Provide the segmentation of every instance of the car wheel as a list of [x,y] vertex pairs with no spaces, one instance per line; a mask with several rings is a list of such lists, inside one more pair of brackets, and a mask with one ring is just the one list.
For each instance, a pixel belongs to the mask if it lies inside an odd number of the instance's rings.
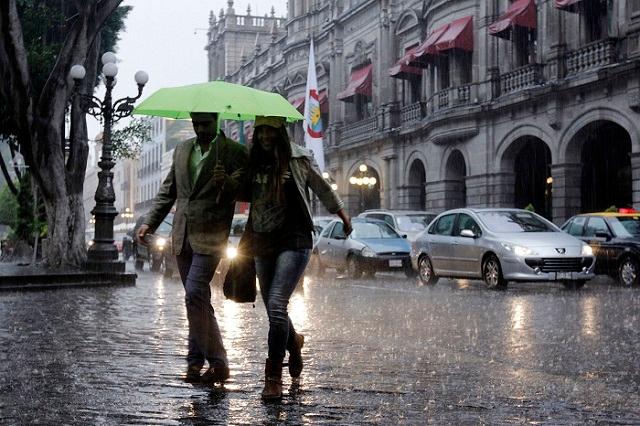
[[483,278],[486,285],[489,289],[497,289],[499,290],[507,288],[507,282],[503,277],[501,268],[500,263],[498,259],[495,255],[490,255],[485,261],[482,269],[483,271]]
[[348,273],[349,277],[353,279],[357,279],[361,277],[363,271],[359,263],[355,257],[356,256],[349,256],[347,260],[347,265]]
[[640,268],[637,260],[631,257],[627,257],[621,261],[618,268],[618,279],[621,284],[628,287],[634,286],[638,286],[640,282]]
[[578,281],[570,281],[566,280],[568,281],[563,281],[562,283],[565,288],[569,290],[576,290],[580,289],[585,286],[586,281],[582,280]]
[[433,285],[437,283],[438,279],[437,275],[434,273],[431,261],[427,255],[423,255],[423,256],[419,258],[418,265],[418,271],[419,277],[422,283],[426,285]]

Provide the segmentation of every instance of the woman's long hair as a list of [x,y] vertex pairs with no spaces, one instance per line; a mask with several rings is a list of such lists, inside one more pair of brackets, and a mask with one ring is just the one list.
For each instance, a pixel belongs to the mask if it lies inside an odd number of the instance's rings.
[[265,152],[256,138],[260,127],[254,129],[249,155],[250,159],[250,168],[252,177],[251,181],[252,183],[257,170],[265,166],[273,166],[268,177],[269,187],[268,195],[274,199],[281,200],[284,194],[283,188],[284,182],[283,178],[289,167],[289,162],[292,155],[289,137],[285,127],[283,126],[277,129],[278,136],[272,152]]

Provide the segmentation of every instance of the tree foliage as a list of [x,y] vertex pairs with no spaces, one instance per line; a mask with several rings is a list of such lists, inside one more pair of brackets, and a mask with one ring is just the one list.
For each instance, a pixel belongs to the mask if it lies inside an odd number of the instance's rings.
[[138,158],[143,144],[151,141],[151,123],[146,119],[137,117],[132,119],[128,125],[121,129],[114,130],[111,135],[112,148],[114,158],[119,159],[127,158],[132,159]]

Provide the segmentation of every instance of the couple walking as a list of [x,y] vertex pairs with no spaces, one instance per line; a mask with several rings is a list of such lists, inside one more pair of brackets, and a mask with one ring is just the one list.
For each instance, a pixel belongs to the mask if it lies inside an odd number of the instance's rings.
[[[337,194],[322,177],[310,152],[290,142],[286,131],[284,119],[279,117],[256,117],[253,140],[248,153],[243,146],[227,138],[217,125],[217,115],[213,113],[191,113],[196,138],[184,142],[175,149],[172,166],[155,199],[147,220],[139,229],[137,237],[142,244],[146,234],[155,231],[169,211],[176,205],[172,234],[173,249],[184,288],[189,330],[186,381],[208,384],[223,383],[229,376],[229,363],[211,302],[210,283],[226,246],[237,199],[252,202],[246,232],[252,232],[252,247],[261,294],[269,317],[268,356],[265,365],[265,385],[261,397],[266,400],[280,399],[282,395],[282,371],[285,354],[289,351],[289,371],[292,377],[300,376],[303,366],[301,351],[305,337],[295,331],[287,312],[289,299],[307,264],[312,246],[312,224],[309,189],[313,190],[328,210],[342,218],[347,233],[351,233],[351,223]],[[208,367],[201,376],[206,360]]]

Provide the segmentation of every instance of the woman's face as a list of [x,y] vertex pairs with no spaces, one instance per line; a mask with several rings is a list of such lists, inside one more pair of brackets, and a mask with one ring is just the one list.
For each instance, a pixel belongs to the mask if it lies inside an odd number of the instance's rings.
[[263,150],[267,152],[271,152],[274,148],[278,138],[279,137],[277,129],[269,126],[261,126],[256,129],[257,135],[257,140]]

